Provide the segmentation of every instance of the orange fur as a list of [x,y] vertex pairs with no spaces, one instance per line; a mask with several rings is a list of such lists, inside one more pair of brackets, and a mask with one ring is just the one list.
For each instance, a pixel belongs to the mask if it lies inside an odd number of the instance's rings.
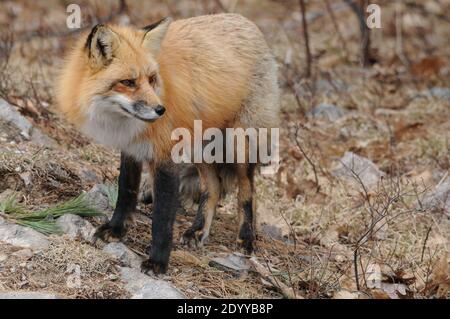
[[[181,127],[193,130],[194,119],[202,120],[204,130],[210,127],[224,128],[238,126],[252,126],[238,117],[248,99],[254,78],[263,59],[270,53],[261,33],[255,25],[241,16],[232,14],[222,14],[179,20],[171,23],[163,41],[157,57],[143,45],[144,31],[128,27],[108,26],[119,38],[119,44],[114,52],[114,58],[108,66],[99,69],[91,65],[85,46],[86,36],[81,37],[70,55],[60,77],[57,92],[57,100],[60,109],[70,122],[82,127],[93,95],[107,95],[119,92],[134,100],[142,99],[154,104],[162,103],[166,109],[164,116],[147,125],[146,129],[135,138],[134,142],[150,140],[153,145],[155,160],[161,161],[169,158],[171,149],[174,143],[170,137],[173,129]],[[111,86],[111,82],[137,77],[138,86],[134,91],[117,84]],[[149,84],[147,79],[155,72],[159,73],[161,89],[160,93]],[[273,105],[274,113],[278,112],[278,105]]]

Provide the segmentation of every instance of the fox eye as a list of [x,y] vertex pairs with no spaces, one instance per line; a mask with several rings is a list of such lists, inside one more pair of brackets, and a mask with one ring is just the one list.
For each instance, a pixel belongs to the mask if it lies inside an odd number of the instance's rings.
[[127,80],[123,80],[119,82],[125,86],[132,88],[136,87],[136,81],[132,79],[125,79]]
[[155,86],[157,82],[157,78],[156,74],[153,74],[149,76],[149,84],[153,87]]

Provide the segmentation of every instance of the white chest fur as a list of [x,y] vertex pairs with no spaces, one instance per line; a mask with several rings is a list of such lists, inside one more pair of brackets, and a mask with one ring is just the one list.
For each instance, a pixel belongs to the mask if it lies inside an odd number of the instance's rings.
[[105,145],[122,151],[132,156],[137,160],[142,161],[150,161],[153,157],[153,146],[151,141],[144,141],[136,142],[136,137],[146,129],[147,125],[146,123],[137,119],[125,117],[121,114],[109,112],[95,112],[99,109],[94,108],[88,115],[88,117],[82,128],[83,132],[98,142]]

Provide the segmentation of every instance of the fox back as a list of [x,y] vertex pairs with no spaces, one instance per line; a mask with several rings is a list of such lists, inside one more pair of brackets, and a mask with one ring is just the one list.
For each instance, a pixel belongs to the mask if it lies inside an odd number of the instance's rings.
[[69,55],[61,73],[57,88],[57,100],[59,108],[68,120],[99,142],[114,147],[135,157],[139,160],[163,160],[169,158],[172,145],[171,132],[176,128],[182,127],[193,131],[194,120],[202,120],[203,129],[214,127],[221,129],[228,127],[272,127],[277,124],[278,106],[278,87],[276,77],[277,70],[275,61],[259,29],[244,17],[234,14],[219,14],[174,21],[167,19],[142,29],[109,25],[98,25],[92,31],[81,38]]

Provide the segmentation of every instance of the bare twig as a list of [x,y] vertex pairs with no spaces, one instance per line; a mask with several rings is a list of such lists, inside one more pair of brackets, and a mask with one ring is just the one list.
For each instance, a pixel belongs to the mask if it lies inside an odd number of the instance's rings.
[[396,53],[398,57],[403,64],[408,67],[410,66],[410,63],[408,59],[405,54],[403,47],[403,32],[402,28],[403,28],[402,24],[403,20],[403,11],[402,13],[403,6],[401,2],[397,3],[396,4],[395,20],[396,38],[396,43],[395,47],[396,49]]
[[308,29],[308,25],[306,17],[306,6],[304,0],[299,0],[300,7],[301,9],[302,21],[303,31],[303,35],[305,42],[305,52],[307,61],[306,66],[306,72],[305,76],[309,78],[311,75],[311,71],[312,65],[311,67],[312,62],[312,58],[310,49],[309,36]]
[[223,4],[220,0],[215,0],[216,7],[217,6],[220,10],[220,11],[224,12],[228,12],[228,10]]
[[259,263],[255,257],[251,257],[249,261],[253,268],[263,279],[271,284],[275,288],[281,292],[286,298],[293,299],[304,299],[304,298],[296,294],[291,287],[289,287],[280,281],[276,279],[272,273],[271,274],[270,267],[268,269]]
[[311,166],[313,170],[316,186],[316,192],[318,193],[320,190],[320,186],[318,178],[317,169],[315,164],[314,163],[307,154],[299,141],[299,137],[298,133],[300,128],[297,125],[295,133],[295,142],[298,148],[307,161]]
[[345,39],[341,31],[337,22],[337,20],[333,10],[330,4],[329,0],[324,0],[326,8],[331,20],[339,38],[339,41],[342,46],[345,55],[345,59],[348,60],[350,55],[347,46]]
[[432,230],[432,226],[430,226],[427,230],[427,231],[422,247],[421,257],[420,262],[423,262],[424,256],[425,251],[427,242],[431,231]]
[[371,58],[370,55],[370,30],[367,25],[365,19],[365,13],[362,5],[357,4],[354,0],[344,0],[349,6],[358,18],[360,28],[361,40],[361,63],[363,67],[369,67]]

